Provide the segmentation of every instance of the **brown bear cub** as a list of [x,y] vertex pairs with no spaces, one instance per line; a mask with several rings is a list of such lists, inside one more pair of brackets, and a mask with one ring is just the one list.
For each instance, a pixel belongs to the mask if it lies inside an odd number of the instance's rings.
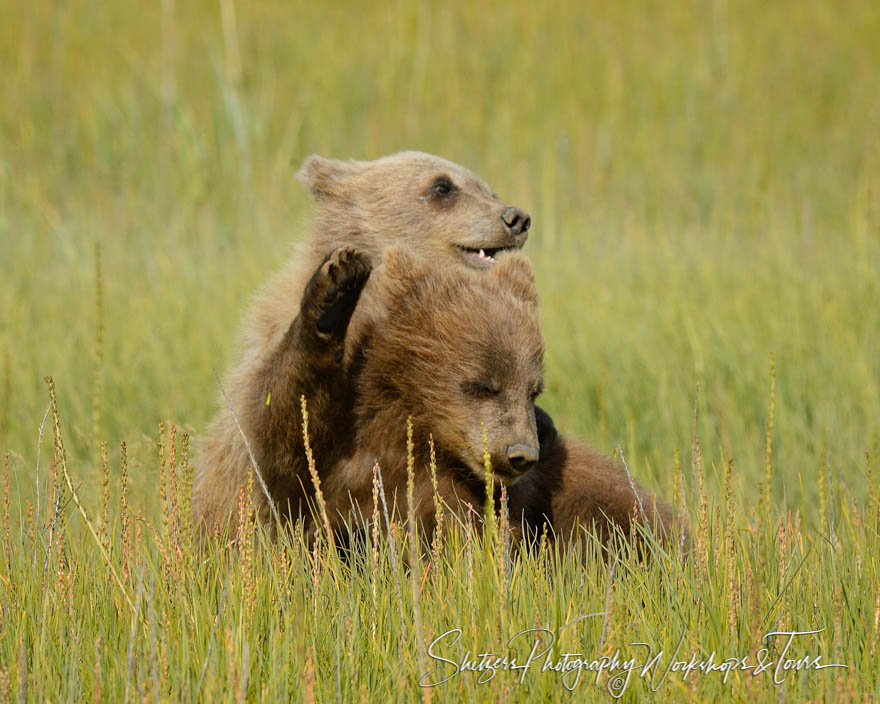
[[[372,512],[372,466],[377,460],[382,470],[385,490],[404,515],[407,477],[406,420],[412,417],[415,477],[414,514],[421,527],[430,535],[436,510],[429,470],[429,437],[434,439],[439,496],[454,512],[483,511],[486,488],[484,448],[488,450],[494,477],[508,486],[511,528],[535,535],[547,525],[559,539],[569,540],[578,525],[596,529],[601,539],[608,539],[614,525],[629,535],[634,515],[648,522],[661,539],[672,534],[672,510],[637,488],[619,465],[556,432],[548,416],[534,406],[542,387],[543,342],[539,324],[536,293],[531,267],[521,255],[510,255],[482,276],[462,269],[436,270],[395,248],[386,254],[375,287],[364,295],[378,297],[389,313],[379,324],[364,327],[352,344],[361,350],[361,357],[349,379],[350,388],[337,387],[352,415],[321,424],[321,444],[328,447],[341,428],[353,428],[354,439],[345,455],[324,466],[323,489],[331,522],[338,530],[353,510],[364,517]],[[358,281],[362,264],[351,264]],[[488,448],[483,444],[482,427],[486,429]],[[345,261],[358,260],[352,252]]]
[[[348,298],[362,285],[369,267],[379,266],[384,250],[397,245],[441,270],[487,271],[494,265],[497,252],[522,248],[531,222],[528,214],[499,200],[488,186],[470,171],[441,158],[417,152],[405,152],[370,162],[344,162],[313,156],[307,159],[298,173],[319,204],[312,234],[293,259],[256,300],[244,330],[239,358],[225,381],[228,396],[206,434],[196,461],[193,501],[194,516],[209,526],[227,523],[236,506],[239,487],[249,474],[250,462],[240,427],[254,449],[259,466],[274,489],[286,488],[295,504],[302,496],[291,480],[304,455],[299,408],[299,395],[305,393],[315,414],[333,419],[324,395],[333,398],[332,408],[343,407],[345,402],[333,385],[336,373],[357,361],[358,351],[334,333],[331,317],[351,314]],[[351,323],[353,330],[381,319],[386,312],[379,300],[366,298],[359,303]],[[315,454],[325,465],[350,450],[341,432],[325,446],[316,440]],[[313,300],[308,311],[301,306],[307,286],[320,288],[320,295],[333,300],[333,311],[317,312],[324,301]],[[332,349],[322,368],[318,358],[311,358],[316,341],[329,341]],[[297,378],[298,355],[307,352],[312,378]],[[340,248],[350,248],[359,254],[350,261]],[[330,370],[328,380],[312,384]],[[319,316],[329,316],[316,328]]]
[[[247,475],[251,464],[238,424],[256,449],[258,461],[270,483],[286,486],[303,452],[298,406],[299,393],[308,393],[312,405],[318,413],[323,402],[317,386],[292,387],[289,383],[299,350],[310,349],[291,324],[299,316],[305,289],[319,266],[330,279],[325,294],[332,298],[339,294],[339,307],[354,283],[343,277],[361,276],[327,258],[341,247],[354,248],[365,266],[377,265],[388,246],[401,246],[443,269],[485,269],[491,267],[497,252],[522,248],[531,222],[527,214],[500,201],[483,181],[466,169],[445,160],[418,152],[405,152],[371,162],[342,162],[314,156],[306,160],[298,175],[306,183],[319,204],[313,234],[293,260],[256,301],[243,335],[241,353],[226,382],[229,398],[207,432],[197,463],[193,498],[194,516],[210,525],[225,523],[231,516],[241,482]],[[354,327],[382,318],[385,312],[364,302],[359,305]],[[354,350],[337,346],[327,364],[349,366]],[[317,445],[314,452],[326,461],[330,451],[346,451],[337,438],[327,448]],[[316,366],[313,372],[319,377],[324,371]],[[322,335],[326,333],[309,329],[309,334]]]
[[[558,435],[547,417],[533,405],[542,388],[543,343],[537,314],[537,298],[530,266],[520,255],[510,255],[483,274],[462,268],[438,269],[395,248],[389,251],[366,287],[371,271],[366,257],[350,249],[337,250],[314,272],[302,299],[300,312],[285,338],[285,354],[277,358],[287,385],[309,393],[310,435],[332,528],[343,534],[353,512],[362,516],[372,513],[372,466],[379,461],[388,498],[406,515],[406,421],[412,417],[416,472],[414,517],[428,536],[435,522],[434,492],[429,473],[429,436],[434,438],[439,496],[459,516],[472,509],[480,513],[485,501],[484,425],[493,474],[509,487],[511,528],[538,531],[546,524],[559,536],[567,539],[577,524],[597,525],[601,537],[607,537],[613,524],[629,533],[637,503],[641,514],[663,537],[671,532],[671,512],[632,484],[619,466]],[[273,498],[287,519],[312,521],[307,505],[314,491],[293,425],[300,409],[292,405],[275,421],[271,401],[264,411],[264,427],[255,444]],[[386,311],[381,320],[373,319],[356,328],[352,323],[360,305]],[[269,370],[264,388],[270,393],[279,374]],[[350,365],[342,364],[344,348],[358,350]]]

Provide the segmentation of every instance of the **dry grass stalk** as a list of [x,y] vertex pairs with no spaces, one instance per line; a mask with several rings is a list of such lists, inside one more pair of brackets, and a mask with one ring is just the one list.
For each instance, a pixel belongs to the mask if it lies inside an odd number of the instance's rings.
[[54,383],[52,377],[46,377],[45,380],[49,388],[52,410],[54,434],[56,451],[60,461],[63,477],[75,503],[88,529],[99,548],[105,561],[125,600],[133,610],[134,605],[113,564],[107,551],[104,547],[73,485],[67,468],[66,455],[63,444]]
[[303,424],[303,439],[308,468],[315,490],[315,496],[318,506],[328,546],[332,546],[333,542],[333,536],[319,477],[310,445],[308,430],[308,415],[306,398],[303,394],[300,399],[301,403],[301,412]]
[[173,551],[179,551],[179,524],[177,473],[176,438],[176,425],[171,423],[169,432],[167,471],[168,483],[168,513],[169,517],[168,532],[168,540]]
[[696,565],[698,576],[706,574],[708,566],[709,525],[708,510],[708,501],[704,489],[704,485],[702,455],[699,442],[695,440],[694,464],[697,481],[699,501],[699,518],[696,533]]
[[380,466],[375,461],[374,466],[376,471],[375,475],[378,487],[378,494],[382,504],[382,509],[388,534],[387,545],[391,562],[392,570],[395,582],[397,599],[401,621],[401,631],[404,642],[408,642],[405,614],[403,605],[396,550],[397,540],[397,528],[396,524],[389,515]]
[[12,564],[10,540],[10,524],[9,501],[9,474],[10,470],[9,459],[9,454],[7,451],[4,456],[3,500],[3,520],[2,527],[4,539],[4,552],[8,571],[11,573]]
[[256,595],[256,586],[254,578],[254,549],[256,524],[253,508],[253,491],[254,477],[252,469],[248,474],[248,479],[246,485],[240,488],[239,518],[239,544],[241,552],[241,568],[245,597],[245,613],[248,619],[253,611]]
[[443,502],[439,494],[437,475],[437,470],[435,448],[432,434],[429,434],[429,444],[430,462],[429,462],[435,512],[435,523],[434,534],[432,540],[432,562],[436,569],[439,563],[439,558],[443,537],[445,513],[444,512]]
[[195,529],[193,521],[191,500],[194,471],[194,467],[189,464],[189,434],[185,431],[181,438],[181,470],[182,480],[181,515],[182,551],[188,562],[190,557],[195,554]]
[[414,495],[414,454],[413,431],[412,416],[407,418],[406,428],[407,432],[407,441],[406,445],[407,455],[407,499],[408,529],[410,552],[414,561],[418,561],[418,536],[415,516]]
[[740,607],[740,585],[737,578],[736,561],[735,516],[735,507],[732,484],[732,478],[733,458],[726,463],[724,476],[725,508],[725,556],[727,573],[728,607],[728,620],[731,633],[735,635]]
[[372,613],[371,626],[371,640],[375,644],[377,635],[378,582],[379,562],[379,544],[381,529],[380,525],[379,502],[378,463],[374,463],[372,470],[372,492],[373,508],[371,522],[372,531],[370,542],[372,565],[370,572],[370,586],[372,599],[371,606]]
[[425,650],[419,587],[420,565],[420,556],[421,552],[419,540],[414,501],[414,453],[412,417],[407,417],[407,498],[409,545],[409,567],[413,602],[415,635],[419,666],[421,672],[425,672]]
[[481,431],[483,446],[483,459],[485,476],[486,492],[485,504],[483,508],[484,538],[486,540],[485,547],[489,547],[495,539],[497,526],[496,523],[494,497],[495,482],[493,469],[491,463],[491,457],[488,448],[488,440],[487,431],[485,425],[481,423]]
[[101,517],[100,525],[102,542],[109,555],[110,547],[110,542],[109,527],[110,521],[109,514],[110,492],[110,471],[108,458],[107,445],[107,441],[101,441],[100,450],[102,466],[102,484]]
[[871,650],[872,658],[876,653],[877,647],[880,640],[880,590],[878,590],[875,599],[875,606],[873,620],[873,636],[871,640]]
[[786,574],[786,566],[788,543],[791,530],[791,514],[789,511],[788,518],[788,525],[786,530],[786,524],[784,520],[780,520],[779,527],[777,533],[777,560],[778,584],[780,589],[784,586]]
[[[215,372],[214,377],[238,431],[244,443],[246,451],[252,467],[260,484],[261,489],[266,499],[267,504],[275,522],[275,526],[277,530],[281,529],[282,523],[278,508],[269,491],[255,458],[249,441],[240,424],[237,416],[229,400],[229,398],[219,377]],[[219,529],[219,525],[215,523],[212,528],[213,532],[217,533]]]
[[120,446],[121,465],[120,488],[120,509],[122,556],[122,576],[125,583],[130,584],[132,574],[131,570],[133,551],[131,528],[131,513],[128,503],[128,474],[127,451],[126,443],[122,442]]
[[504,590],[505,604],[508,601],[510,592],[510,582],[512,570],[511,557],[510,553],[511,547],[511,539],[509,509],[508,503],[509,499],[506,485],[502,484],[500,495],[500,520],[499,541],[498,550],[503,557],[504,571]]
[[163,528],[162,535],[166,537],[168,533],[169,517],[167,494],[166,458],[165,435],[165,428],[163,422],[159,422],[159,439],[158,443],[159,463],[159,494]]
[[32,545],[35,545],[36,530],[35,519],[35,512],[34,507],[30,500],[31,499],[25,499],[25,510],[28,529],[27,533],[28,539]]

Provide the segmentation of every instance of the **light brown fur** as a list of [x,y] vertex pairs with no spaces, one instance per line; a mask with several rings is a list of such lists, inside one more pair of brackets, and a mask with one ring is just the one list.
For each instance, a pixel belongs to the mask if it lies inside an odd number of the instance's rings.
[[[356,389],[352,420],[355,430],[354,452],[328,469],[324,490],[331,522],[339,529],[353,510],[364,517],[372,512],[372,466],[377,460],[382,469],[385,489],[402,514],[406,515],[406,421],[412,417],[414,432],[415,518],[429,535],[434,524],[435,508],[429,470],[429,437],[434,437],[440,498],[460,517],[471,508],[480,516],[486,499],[481,426],[486,427],[491,464],[497,480],[508,485],[512,529],[536,535],[546,526],[567,542],[578,525],[595,529],[605,542],[616,527],[629,535],[635,517],[650,524],[661,539],[672,534],[672,511],[639,488],[618,464],[571,439],[558,435],[549,418],[533,404],[542,387],[543,344],[537,313],[537,300],[530,265],[519,255],[510,255],[486,274],[476,275],[462,270],[436,271],[395,249],[387,252],[380,281],[374,291],[389,311],[379,327],[363,331],[356,343],[363,352],[363,362],[351,382]],[[513,442],[534,443],[540,435],[541,452],[537,463],[522,474],[509,467],[503,449]],[[489,383],[495,391],[489,396],[478,391],[479,383]]]
[[[293,511],[308,496],[310,483],[302,461],[304,454],[298,398],[304,393],[315,416],[334,421],[330,399],[337,405],[344,402],[333,394],[357,352],[344,338],[306,361],[307,369],[301,368],[299,354],[317,341],[295,321],[308,318],[312,323],[322,312],[301,308],[306,288],[321,265],[337,271],[327,258],[343,246],[357,252],[367,269],[378,264],[384,251],[395,244],[443,269],[479,269],[491,266],[476,254],[477,250],[519,249],[527,238],[528,215],[500,201],[482,180],[457,164],[420,152],[405,152],[371,162],[342,162],[314,156],[305,161],[298,175],[316,198],[318,207],[312,236],[301,246],[288,266],[268,285],[252,306],[241,340],[241,351],[224,384],[229,397],[220,401],[221,410],[207,430],[197,459],[193,491],[193,515],[205,526],[224,525],[233,514],[240,485],[246,481],[251,465],[238,423],[251,444],[263,475],[277,500],[293,504]],[[349,339],[360,337],[356,331],[384,317],[384,307],[367,294],[357,307]],[[349,440],[314,441],[315,456],[328,463],[352,449]],[[261,515],[266,516],[268,507],[260,493],[256,498]],[[442,194],[444,180],[453,186],[449,194]],[[335,361],[341,350],[344,359]]]
[[[308,396],[311,440],[332,523],[339,529],[354,508],[364,516],[372,510],[372,465],[379,461],[389,498],[405,511],[406,418],[414,418],[417,519],[429,533],[434,517],[433,491],[428,478],[428,436],[434,434],[440,497],[460,515],[468,504],[480,513],[485,500],[480,423],[486,424],[492,467],[509,486],[512,524],[534,532],[546,524],[565,538],[577,523],[595,524],[604,538],[615,525],[629,532],[637,498],[621,466],[558,434],[548,416],[533,405],[541,386],[542,343],[531,271],[525,259],[511,255],[494,266],[460,248],[518,248],[526,238],[525,214],[501,203],[471,172],[429,155],[407,153],[372,162],[345,163],[309,158],[299,173],[320,203],[315,232],[294,261],[257,299],[244,335],[243,352],[227,381],[230,399],[209,430],[197,462],[193,502],[194,514],[203,526],[223,525],[236,509],[239,487],[246,481],[251,464],[233,410],[251,444],[274,501],[288,519],[311,518],[306,506],[315,493],[305,463],[299,397]],[[671,529],[671,511],[637,488],[645,518],[666,535]],[[541,455],[529,471],[511,466],[509,447],[538,447]],[[453,198],[436,196],[438,178],[450,180],[457,190]],[[259,491],[255,496],[261,519],[269,518],[268,505]]]
[[537,313],[537,299],[529,264],[521,255],[510,255],[484,274],[458,269],[437,271],[396,248],[387,253],[374,287],[363,296],[375,298],[388,312],[380,322],[356,332],[352,342],[361,352],[363,360],[350,379],[355,391],[352,418],[354,452],[329,469],[323,488],[332,522],[341,525],[354,503],[365,516],[372,511],[372,465],[378,461],[388,497],[397,497],[397,509],[406,514],[405,496],[407,477],[406,419],[412,418],[416,480],[415,512],[421,527],[430,531],[435,513],[430,475],[429,438],[434,438],[440,497],[461,516],[469,503],[480,514],[485,500],[484,449],[488,451],[495,476],[512,482],[522,474],[508,462],[507,447],[518,445],[539,447],[533,400],[542,390],[543,345]]

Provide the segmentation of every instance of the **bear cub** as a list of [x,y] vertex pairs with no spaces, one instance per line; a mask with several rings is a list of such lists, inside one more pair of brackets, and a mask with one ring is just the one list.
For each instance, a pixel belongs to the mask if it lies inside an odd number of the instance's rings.
[[[380,266],[384,251],[396,245],[442,270],[463,270],[484,273],[492,269],[500,252],[519,250],[526,241],[531,221],[527,213],[500,200],[485,182],[465,168],[441,158],[418,152],[404,152],[372,161],[340,161],[313,156],[305,161],[298,174],[318,203],[313,230],[287,266],[256,299],[244,327],[239,355],[224,384],[229,397],[221,399],[221,408],[205,434],[197,457],[193,491],[193,515],[207,526],[224,525],[235,511],[239,487],[247,478],[251,464],[243,434],[254,448],[256,459],[269,484],[288,493],[295,506],[307,496],[300,486],[300,460],[304,455],[299,397],[306,393],[311,408],[319,417],[335,418],[326,398],[334,398],[333,409],[346,405],[345,395],[338,390],[337,363],[347,369],[358,362],[360,351],[349,342],[334,342],[336,316],[352,315],[346,296],[366,280],[366,269]],[[366,295],[360,301],[349,323],[354,333],[343,337],[358,339],[360,329],[382,319],[387,313],[378,297]],[[352,450],[341,434],[326,444],[316,437],[314,453],[325,465]],[[324,302],[311,299],[316,285],[336,306],[316,329],[315,311],[301,309],[306,298],[313,307]],[[333,350],[324,369],[319,362],[324,352],[313,346],[328,335]],[[298,378],[298,354],[314,357],[305,364],[314,376]],[[269,515],[262,494],[256,497],[261,515]],[[312,383],[329,370],[328,383]],[[350,271],[348,264],[357,260],[360,273]],[[319,268],[325,273],[321,283],[314,277]],[[309,319],[309,331],[297,330]],[[375,284],[367,281],[367,293]]]
[[[379,462],[387,496],[404,516],[407,475],[406,423],[413,422],[415,487],[413,516],[426,536],[433,532],[436,509],[430,474],[429,439],[434,445],[439,498],[461,518],[470,510],[480,514],[486,499],[483,426],[493,474],[508,488],[511,529],[534,536],[547,525],[562,540],[577,539],[576,526],[593,527],[605,541],[616,527],[629,534],[634,520],[647,521],[661,538],[672,534],[672,511],[636,486],[620,466],[557,432],[549,418],[534,405],[542,389],[543,342],[538,321],[537,298],[530,264],[520,255],[509,255],[485,273],[434,268],[394,247],[371,275],[367,256],[344,247],[332,253],[312,275],[286,345],[290,357],[283,362],[299,388],[309,388],[310,441],[315,451],[331,528],[344,534],[352,515],[367,516],[372,512],[372,466]],[[287,518],[312,523],[307,504],[314,491],[303,456],[286,455],[289,475],[269,484],[273,498]],[[353,331],[350,324],[360,304],[380,305],[388,312],[383,319]],[[360,351],[349,368],[339,362],[346,344]],[[373,288],[365,286],[372,275],[376,277]]]

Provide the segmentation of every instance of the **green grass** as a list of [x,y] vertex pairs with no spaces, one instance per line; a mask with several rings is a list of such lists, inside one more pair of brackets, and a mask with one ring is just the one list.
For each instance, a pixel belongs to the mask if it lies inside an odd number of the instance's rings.
[[[24,671],[30,701],[91,698],[97,671],[106,697],[187,698],[234,699],[246,679],[248,697],[401,700],[417,697],[425,641],[457,625],[471,649],[499,648],[522,627],[556,627],[611,604],[611,613],[562,630],[564,647],[598,653],[639,640],[670,649],[686,629],[685,651],[753,654],[767,630],[825,628],[809,648],[850,668],[793,676],[779,688],[766,676],[699,677],[661,687],[657,700],[838,700],[849,693],[880,698],[877,507],[880,442],[880,7],[869,2],[576,3],[478,3],[320,6],[303,3],[11,3],[0,31],[0,449],[9,450],[10,537],[0,558],[0,697],[18,698]],[[379,566],[350,571],[331,556],[319,556],[317,569],[297,540],[243,554],[162,556],[187,535],[162,520],[158,485],[157,426],[163,420],[197,436],[217,408],[214,376],[229,365],[249,296],[288,258],[289,244],[306,233],[312,205],[292,174],[308,153],[369,159],[406,147],[435,152],[473,168],[504,198],[530,211],[535,224],[526,251],[535,264],[547,346],[545,406],[562,429],[610,453],[619,445],[637,478],[666,498],[674,496],[674,451],[680,450],[691,518],[704,536],[703,551],[682,570],[660,555],[649,568],[620,563],[612,581],[602,561],[524,559],[512,564],[509,588],[496,549],[459,540],[449,559],[428,570],[418,601],[424,633],[416,637],[413,592],[404,573],[400,602],[384,542]],[[125,578],[127,600],[74,505],[65,502],[53,534],[47,481],[53,453],[51,415],[42,438],[40,512],[34,518],[38,431],[49,400],[43,376],[55,379],[71,478],[99,533],[102,489],[99,441],[110,445],[110,562]],[[557,677],[530,672],[521,685],[507,672],[482,687],[465,674],[432,691],[434,696],[568,698]],[[119,446],[128,447],[128,502],[140,515],[141,541],[123,554]],[[761,505],[771,398],[770,357],[776,362],[770,508]],[[695,405],[708,509],[700,524],[700,491],[690,491]],[[641,679],[626,692],[631,701],[647,692]],[[606,696],[581,683],[582,695]]]

